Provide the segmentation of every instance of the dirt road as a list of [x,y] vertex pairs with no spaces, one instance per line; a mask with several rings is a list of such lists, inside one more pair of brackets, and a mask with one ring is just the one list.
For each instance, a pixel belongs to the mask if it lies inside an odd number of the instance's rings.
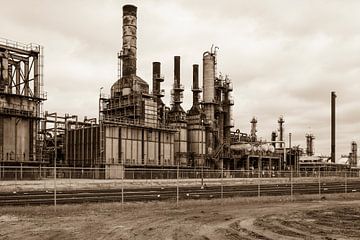
[[341,195],[334,197],[329,196],[321,201],[315,200],[304,200],[293,202],[278,197],[263,199],[252,198],[242,199],[228,199],[223,202],[216,200],[207,201],[203,200],[182,202],[177,209],[172,202],[126,204],[123,208],[117,203],[58,206],[55,214],[52,206],[40,207],[6,207],[0,208],[0,239],[119,239],[182,239],[186,240],[213,239],[349,239],[360,239],[360,194],[353,194],[345,200]]

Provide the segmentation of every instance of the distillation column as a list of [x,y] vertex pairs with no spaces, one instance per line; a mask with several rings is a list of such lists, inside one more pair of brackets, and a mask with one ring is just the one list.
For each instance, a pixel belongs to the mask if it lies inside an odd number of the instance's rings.
[[203,55],[203,102],[204,110],[206,118],[206,122],[209,128],[206,133],[206,146],[207,144],[206,154],[212,154],[214,149],[213,132],[214,128],[215,114],[215,85],[214,87],[215,81],[215,65],[216,57],[215,53],[209,52],[205,52]]

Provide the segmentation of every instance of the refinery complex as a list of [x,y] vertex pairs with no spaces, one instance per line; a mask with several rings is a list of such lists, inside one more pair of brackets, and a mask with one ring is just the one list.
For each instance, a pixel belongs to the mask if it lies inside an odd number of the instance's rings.
[[[284,140],[284,128],[285,120],[281,115],[278,120],[278,130],[268,134],[272,141],[264,141],[257,137],[257,118],[251,119],[251,132],[246,133],[234,128],[232,113],[235,104],[232,95],[233,87],[231,79],[224,75],[217,74],[217,47],[212,47],[202,54],[202,65],[193,64],[192,86],[182,86],[180,73],[182,57],[174,56],[174,72],[170,107],[163,102],[165,92],[161,85],[165,80],[161,70],[161,62],[152,62],[152,79],[145,80],[137,76],[137,7],[126,4],[123,8],[123,38],[122,48],[118,55],[120,76],[113,84],[110,90],[110,95],[101,94],[99,98],[98,118],[80,120],[76,115],[70,114],[60,115],[55,112],[48,112],[42,106],[47,97],[44,91],[42,54],[43,50],[41,46],[33,44],[28,45],[10,41],[0,41],[0,166],[55,166],[89,168],[104,168],[106,178],[117,178],[122,175],[123,167],[172,169],[176,168],[187,169],[262,170],[276,171],[280,170],[311,171],[315,169],[338,170],[357,168],[357,143],[351,141],[349,154],[345,163],[335,163],[335,102],[336,96],[335,92],[331,92],[331,152],[328,157],[316,157],[314,151],[314,135],[310,133],[305,136],[306,147],[293,146]],[[189,110],[182,108],[183,92],[192,89],[192,106]],[[202,70],[202,82],[198,77]]]

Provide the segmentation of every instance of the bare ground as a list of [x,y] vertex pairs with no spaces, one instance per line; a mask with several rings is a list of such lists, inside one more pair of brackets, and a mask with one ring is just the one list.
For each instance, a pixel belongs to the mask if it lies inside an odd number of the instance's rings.
[[0,239],[125,239],[184,239],[188,240],[227,239],[233,240],[244,239],[360,239],[360,193],[346,195],[328,195],[320,201],[311,196],[299,196],[295,202],[290,202],[288,198],[279,197],[227,199],[223,201],[219,200],[201,200],[183,201],[177,208],[174,202],[128,203],[122,207],[120,203],[107,203],[58,206],[55,214],[53,206],[21,207],[0,207]]

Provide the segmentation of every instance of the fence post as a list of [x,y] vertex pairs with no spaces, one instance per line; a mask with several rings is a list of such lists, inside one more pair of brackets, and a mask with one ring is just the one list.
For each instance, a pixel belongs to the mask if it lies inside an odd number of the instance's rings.
[[293,166],[291,166],[290,180],[291,188],[291,201],[293,201]]
[[176,189],[176,205],[178,208],[179,198],[179,161],[178,159],[177,170],[177,174]]
[[[222,200],[223,200],[223,161],[222,159],[221,173],[221,199]],[[224,203],[222,201],[221,201],[221,203]]]
[[258,168],[258,197],[262,196],[261,195],[261,189],[260,176],[261,178],[260,174],[260,171]]
[[318,174],[318,189],[319,199],[321,199],[321,176],[320,171],[320,167],[319,165]]
[[345,172],[345,195],[347,192],[347,172]]
[[124,196],[124,180],[125,168],[123,164],[122,178],[121,181],[121,206],[123,210]]

